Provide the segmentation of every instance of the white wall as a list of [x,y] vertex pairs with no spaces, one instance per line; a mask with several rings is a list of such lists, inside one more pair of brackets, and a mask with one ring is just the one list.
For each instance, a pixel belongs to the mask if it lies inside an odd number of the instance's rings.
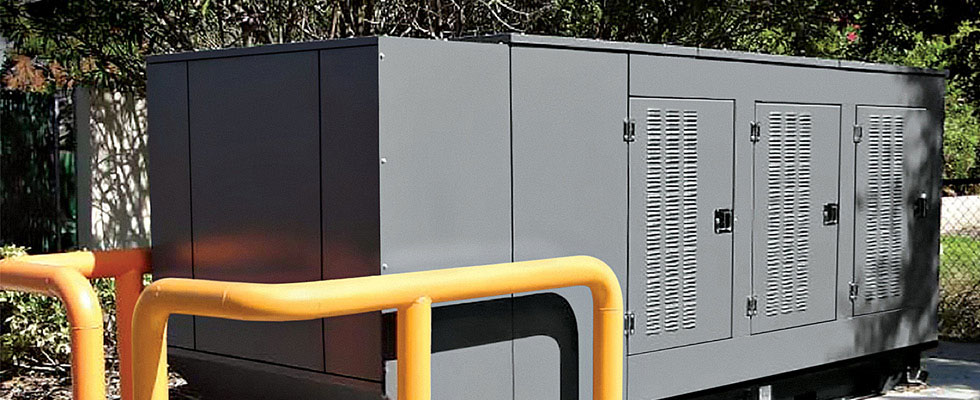
[[975,234],[980,231],[980,196],[975,195],[971,196],[942,197],[941,222],[941,234]]
[[76,131],[78,142],[77,165],[78,189],[78,229],[79,245],[93,249],[125,248],[149,245],[150,211],[147,169],[147,145],[145,100],[134,96],[109,91],[79,88],[75,91]]

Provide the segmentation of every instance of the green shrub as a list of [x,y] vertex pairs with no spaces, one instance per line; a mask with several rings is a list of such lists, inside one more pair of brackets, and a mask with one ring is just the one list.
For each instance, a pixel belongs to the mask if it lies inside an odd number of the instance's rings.
[[[54,297],[13,291],[0,291],[0,370],[18,373],[25,370],[37,370],[62,374],[67,374],[70,353],[69,340],[69,327],[64,307],[60,300]],[[115,315],[114,282],[110,279],[99,279],[92,282],[103,307],[103,316],[106,332],[107,356],[111,356],[114,348]],[[26,248],[8,245],[0,248],[0,258],[14,257],[26,254]]]
[[978,112],[971,104],[963,100],[958,89],[950,85],[950,92],[947,96],[946,103],[946,114],[943,150],[944,156],[944,177],[948,179],[970,178],[980,176],[980,169],[977,164],[978,146],[980,142],[980,120],[977,116]]

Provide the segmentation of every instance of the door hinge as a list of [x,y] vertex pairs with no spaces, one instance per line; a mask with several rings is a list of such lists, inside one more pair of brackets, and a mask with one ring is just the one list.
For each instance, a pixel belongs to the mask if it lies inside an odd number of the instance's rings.
[[839,220],[839,205],[835,203],[825,203],[823,209],[823,225],[834,225],[838,224]]
[[849,299],[853,302],[858,298],[859,288],[859,287],[858,283],[854,282],[849,282]]
[[634,312],[630,311],[626,311],[624,314],[624,336],[631,336],[635,334],[635,316]]
[[758,314],[758,301],[757,296],[754,294],[747,297],[746,308],[746,316],[751,318]]
[[752,121],[750,125],[750,140],[752,143],[756,143],[760,141],[761,135],[761,124],[757,121]]
[[714,212],[714,231],[716,234],[727,233],[733,233],[733,211],[730,209],[716,209]]
[[862,141],[863,137],[863,127],[860,125],[854,125],[853,128],[853,142],[855,143],[859,143]]
[[623,140],[628,143],[635,142],[635,128],[636,124],[635,119],[631,118],[625,118],[623,122],[624,127],[623,134]]

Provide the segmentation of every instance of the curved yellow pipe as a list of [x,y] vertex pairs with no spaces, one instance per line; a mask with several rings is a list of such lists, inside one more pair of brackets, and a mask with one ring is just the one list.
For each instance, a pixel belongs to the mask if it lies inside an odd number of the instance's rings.
[[7,290],[16,290],[56,296],[64,303],[71,328],[70,336],[71,346],[71,370],[73,386],[73,398],[77,400],[105,400],[105,373],[104,366],[102,314],[97,296],[86,278],[76,270],[60,267],[34,264],[14,259],[0,260],[0,288]]
[[20,256],[16,260],[30,263],[73,268],[88,278],[114,278],[135,271],[150,273],[150,250],[141,248],[130,249],[97,251],[80,251],[61,253]]
[[151,271],[149,249],[124,249],[126,250],[84,251],[16,257],[18,262],[69,268],[74,269],[87,278],[115,278],[117,317],[117,351],[119,358],[120,390],[122,399],[129,400],[133,399],[132,354],[132,318],[137,300],[143,287],[143,274]]
[[137,400],[163,400],[168,398],[165,332],[169,314],[184,314],[253,321],[283,321],[304,320],[399,308],[399,320],[408,323],[398,328],[399,358],[399,383],[411,382],[407,386],[399,385],[400,400],[429,400],[428,364],[431,326],[417,326],[431,320],[430,303],[477,298],[572,286],[588,286],[592,292],[594,315],[594,350],[593,379],[595,399],[618,400],[622,398],[623,335],[622,330],[623,300],[617,278],[604,262],[591,257],[577,256],[542,260],[323,281],[279,284],[265,284],[184,279],[161,279],[148,286],[138,300],[134,318],[134,369]]

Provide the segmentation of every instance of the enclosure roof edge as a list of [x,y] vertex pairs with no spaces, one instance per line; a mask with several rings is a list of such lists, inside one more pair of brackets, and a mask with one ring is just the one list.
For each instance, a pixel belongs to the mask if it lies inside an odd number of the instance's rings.
[[378,44],[378,36],[347,38],[283,44],[274,44],[249,47],[233,48],[152,55],[146,57],[146,64],[153,64],[210,59],[246,56],[284,53],[321,50],[350,47],[371,46]]
[[942,77],[948,75],[945,71],[921,68],[866,62],[768,54],[739,51],[700,48],[661,44],[636,43],[536,35],[516,33],[502,33],[496,34],[463,38],[459,40],[472,41],[506,43],[513,46],[544,47],[659,55],[714,60],[726,60],[770,64],[811,67],[898,74],[924,75]]

